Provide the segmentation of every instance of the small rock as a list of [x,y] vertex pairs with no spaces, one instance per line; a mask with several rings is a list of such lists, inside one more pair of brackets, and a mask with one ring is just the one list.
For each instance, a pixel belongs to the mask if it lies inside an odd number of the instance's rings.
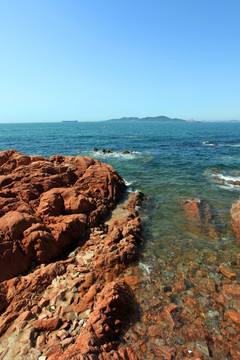
[[216,334],[220,334],[220,332],[219,325],[217,320],[211,317],[207,317],[205,320],[206,325],[208,326],[209,330]]
[[166,271],[164,274],[166,278],[173,279],[175,275],[174,274],[174,273],[170,271]]
[[173,295],[170,296],[171,302],[172,302],[178,306],[182,306],[183,304],[183,302],[180,296],[178,295],[173,294]]
[[219,317],[220,315],[220,314],[217,310],[213,311],[214,310],[209,310],[207,313],[208,316],[213,317]]
[[169,286],[164,286],[163,290],[164,292],[168,292],[172,291],[172,288]]
[[186,342],[184,338],[176,333],[174,333],[173,336],[174,338],[177,342],[178,343],[181,345],[182,345]]
[[218,273],[216,273],[210,272],[209,275],[209,277],[216,281],[216,282],[220,282],[222,277],[222,275]]
[[194,288],[196,286],[190,282],[190,281],[186,279],[185,278],[184,283],[188,291],[190,288]]
[[151,337],[161,336],[162,332],[161,327],[158,325],[153,325],[149,327],[148,332]]
[[73,344],[74,339],[70,337],[68,338],[67,338],[61,341],[62,348],[63,347],[70,345],[72,342]]
[[236,279],[237,275],[235,271],[232,269],[226,266],[221,264],[219,267],[220,272],[226,277],[232,280]]
[[227,313],[231,320],[235,322],[236,324],[240,324],[240,314],[237,312],[230,310],[228,310]]
[[79,326],[84,326],[85,321],[82,319],[79,321]]
[[209,356],[209,350],[206,342],[202,339],[197,339],[196,344],[196,350],[197,350],[203,354],[203,355],[208,356]]

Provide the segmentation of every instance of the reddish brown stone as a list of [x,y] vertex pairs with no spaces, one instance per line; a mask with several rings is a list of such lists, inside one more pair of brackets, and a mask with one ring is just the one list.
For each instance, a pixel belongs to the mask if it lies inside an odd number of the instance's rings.
[[229,296],[236,297],[240,297],[240,285],[234,284],[229,285],[225,284],[227,285],[223,285],[223,290],[224,294],[228,295]]
[[235,271],[232,269],[224,265],[220,264],[219,267],[220,272],[226,277],[232,280],[235,279],[236,279],[237,275]]
[[237,312],[232,310],[228,310],[227,313],[231,320],[235,322],[236,324],[240,324],[240,314]]
[[105,217],[121,197],[125,189],[124,181],[111,166],[103,164],[96,160],[90,158],[55,156],[48,160],[40,156],[31,157],[21,154],[14,150],[7,150],[0,153],[0,226],[1,230],[0,253],[0,282],[27,271],[34,265],[47,262],[59,255],[64,248],[80,237],[90,223],[96,223]]
[[186,217],[190,220],[195,221],[197,227],[200,232],[203,229],[208,232],[210,236],[217,240],[218,240],[220,236],[215,222],[213,209],[209,203],[207,201],[203,200],[194,200],[184,199],[182,202]]
[[54,317],[54,318],[39,320],[37,320],[34,324],[34,326],[35,330],[40,331],[51,331],[55,330],[61,325],[61,321],[58,317]]

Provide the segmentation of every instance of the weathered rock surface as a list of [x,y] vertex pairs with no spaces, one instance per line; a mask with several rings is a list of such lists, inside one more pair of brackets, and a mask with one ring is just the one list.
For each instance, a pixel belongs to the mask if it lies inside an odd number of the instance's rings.
[[[121,338],[132,323],[138,319],[138,304],[131,289],[139,280],[132,278],[116,279],[129,263],[137,259],[142,228],[141,221],[134,207],[140,204],[142,196],[131,194],[113,213],[106,223],[101,222],[115,206],[125,190],[124,181],[111,167],[89,158],[54,156],[48,160],[42,157],[29,157],[11,150],[0,153],[1,173],[1,191],[0,196],[2,203],[0,222],[1,226],[1,253],[0,266],[1,272],[0,295],[0,359],[15,360],[44,358],[49,360],[58,359],[140,359],[135,348],[123,345]],[[51,263],[52,259],[62,254],[65,249],[65,258]],[[74,240],[76,245],[66,257],[66,250]],[[5,183],[3,177],[9,178]]]
[[106,217],[120,199],[125,189],[124,181],[111,166],[103,164],[96,160],[87,157],[53,156],[49,159],[39,156],[28,156],[21,154],[14,150],[7,150],[0,153],[0,233],[1,237],[0,244],[0,282],[26,272],[31,268],[41,263],[46,263],[60,255],[62,251],[74,241],[78,239],[89,226],[95,226]]

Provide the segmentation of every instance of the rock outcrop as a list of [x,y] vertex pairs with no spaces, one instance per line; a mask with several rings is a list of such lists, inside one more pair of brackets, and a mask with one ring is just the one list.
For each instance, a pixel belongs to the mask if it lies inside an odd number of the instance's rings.
[[[117,203],[122,197],[125,190],[124,182],[112,167],[90,158],[55,156],[49,159],[39,156],[25,156],[13,150],[0,152],[0,177],[1,185],[0,196],[1,208],[0,227],[1,231],[0,266],[1,285],[0,290],[0,358],[9,360],[36,359],[42,358],[50,360],[57,359],[139,359],[136,351],[121,342],[121,338],[130,325],[138,319],[138,304],[131,289],[132,279],[129,287],[127,279],[116,279],[129,263],[137,259],[142,229],[141,221],[135,209],[141,202],[142,194],[131,194],[112,212]],[[111,213],[107,221],[102,221]]]
[[49,159],[39,156],[28,156],[21,154],[14,150],[8,150],[0,153],[0,228],[1,235],[0,248],[0,282],[26,272],[38,264],[46,263],[60,255],[62,251],[80,237],[88,227],[95,226],[106,217],[120,199],[125,190],[125,185],[123,180],[111,166],[103,164],[96,160],[87,157],[53,156]]

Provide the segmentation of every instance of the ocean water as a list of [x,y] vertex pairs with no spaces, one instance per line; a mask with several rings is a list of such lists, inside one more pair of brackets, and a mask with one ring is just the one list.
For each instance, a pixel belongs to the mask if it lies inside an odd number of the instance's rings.
[[[167,266],[174,273],[182,260],[186,262],[188,257],[204,264],[206,252],[210,254],[217,254],[221,261],[227,263],[231,262],[231,255],[239,249],[231,229],[229,216],[232,203],[238,200],[240,193],[240,186],[232,182],[240,180],[240,123],[168,123],[146,122],[86,122],[72,123],[3,124],[0,125],[0,150],[13,148],[27,155],[40,154],[48,157],[55,154],[91,156],[111,165],[123,176],[131,191],[141,190],[148,198],[141,213],[144,224],[144,243],[141,250],[140,265],[147,272],[158,271]],[[186,219],[182,205],[182,199],[203,199],[209,201],[215,212],[215,221],[221,235],[219,241],[214,240],[204,229],[200,231]],[[113,153],[105,154],[101,151],[97,152],[93,151],[93,147],[112,149]],[[181,250],[178,260],[175,249]],[[122,154],[123,150],[133,151],[129,154]]]

